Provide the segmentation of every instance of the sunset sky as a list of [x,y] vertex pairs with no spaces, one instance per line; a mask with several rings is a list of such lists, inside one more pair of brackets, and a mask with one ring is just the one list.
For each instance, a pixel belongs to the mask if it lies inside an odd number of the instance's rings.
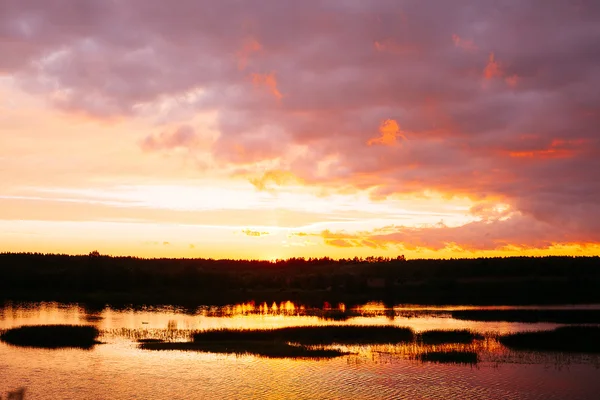
[[376,0],[313,1],[83,0],[0,0],[0,251],[86,254],[93,250],[114,255],[273,259],[300,256],[352,257],[357,256],[458,257],[561,254],[583,255],[600,254],[600,1]]

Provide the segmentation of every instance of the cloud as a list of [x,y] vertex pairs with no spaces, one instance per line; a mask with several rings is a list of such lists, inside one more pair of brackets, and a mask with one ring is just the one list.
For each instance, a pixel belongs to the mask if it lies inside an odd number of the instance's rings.
[[457,35],[458,34],[453,34],[452,36],[452,40],[455,46],[460,48],[466,51],[474,51],[478,50],[478,48],[472,40],[464,39]]
[[149,135],[142,141],[140,145],[143,150],[148,152],[173,149],[178,148],[189,148],[194,146],[198,141],[198,137],[193,128],[188,125],[183,125],[172,132],[162,132],[157,135]]
[[507,85],[514,88],[515,87],[518,85],[519,77],[515,74],[505,78],[505,83],[506,81]]
[[379,144],[387,146],[392,146],[396,144],[398,138],[406,140],[406,137],[401,133],[400,128],[397,122],[393,120],[389,119],[382,122],[379,129],[381,136],[376,138],[369,139],[366,143],[370,146],[375,144]]
[[404,43],[402,44],[397,42],[393,39],[385,39],[387,40],[375,41],[374,43],[374,47],[377,51],[382,52],[386,52],[394,54],[403,54],[417,51],[417,48],[415,46],[408,43]]
[[263,48],[261,44],[254,38],[248,38],[244,40],[242,48],[237,52],[238,62],[238,69],[242,70],[246,69],[249,59],[253,53],[260,52]]
[[468,223],[460,226],[450,227],[442,223],[433,226],[415,227],[392,226],[370,232],[363,232],[355,234],[335,233],[324,231],[319,234],[326,244],[338,247],[362,247],[383,248],[393,245],[409,250],[426,249],[436,251],[447,249],[459,249],[463,251],[483,251],[517,249],[547,249],[555,246],[596,244],[600,242],[600,235],[566,227],[558,229],[552,224],[544,222],[517,213],[508,218],[489,218]]
[[259,237],[271,234],[268,232],[255,231],[248,229],[244,229],[246,230],[242,230],[242,234],[243,233],[248,236],[255,237]]
[[[515,243],[543,244],[570,241],[561,234],[564,225],[576,240],[597,240],[600,190],[600,139],[598,135],[600,80],[597,73],[600,5],[597,1],[534,0],[503,6],[492,0],[462,0],[436,3],[435,9],[425,2],[385,0],[374,2],[343,2],[313,1],[293,2],[283,7],[277,0],[263,0],[250,4],[224,0],[217,2],[180,0],[176,7],[159,0],[130,0],[122,2],[62,0],[60,8],[43,0],[0,1],[0,73],[11,78],[23,90],[38,96],[66,113],[84,114],[97,119],[140,118],[144,104],[159,104],[168,100],[195,113],[215,112],[218,135],[211,149],[214,160],[223,171],[244,171],[246,176],[254,176],[257,189],[277,182],[278,177],[260,177],[266,171],[287,171],[304,184],[339,191],[370,190],[375,198],[432,192],[468,197],[477,204],[504,203],[512,210],[505,220],[434,231],[438,242],[422,241],[435,249],[467,231],[474,236],[492,230],[513,235]],[[146,151],[194,147],[194,130],[184,134],[161,128],[163,133],[147,136],[140,146]],[[504,234],[482,244],[464,240],[465,246],[486,247],[512,241]],[[164,126],[190,126],[190,122],[178,116]],[[544,241],[527,240],[512,226],[517,226]],[[409,231],[399,231],[396,237],[404,240]],[[179,98],[191,98],[182,105]]]
[[278,89],[277,85],[277,81],[276,77],[274,73],[262,74],[255,73],[251,75],[252,81],[255,85],[264,85],[269,91],[277,100],[281,100],[283,96]]
[[494,78],[503,76],[504,74],[499,64],[495,58],[493,51],[489,56],[488,62],[483,72],[484,78],[489,80]]
[[378,242],[370,239],[370,232],[349,233],[345,232],[333,232],[329,230],[325,230],[319,233],[310,233],[300,232],[294,233],[290,236],[306,237],[305,236],[321,237],[326,245],[343,248],[362,247],[367,247],[375,249],[387,249],[387,244],[382,242]]
[[274,184],[278,186],[282,186],[289,183],[297,182],[297,181],[294,175],[287,171],[271,170],[264,172],[260,177],[249,178],[250,183],[259,191],[266,191],[270,189],[270,184]]

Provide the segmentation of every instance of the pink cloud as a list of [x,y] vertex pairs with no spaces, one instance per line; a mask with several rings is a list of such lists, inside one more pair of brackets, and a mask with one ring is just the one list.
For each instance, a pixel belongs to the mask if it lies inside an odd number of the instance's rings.
[[539,221],[533,218],[515,214],[512,218],[502,219],[491,219],[472,222],[461,226],[449,227],[441,223],[435,226],[416,228],[412,227],[392,226],[370,232],[363,232],[356,234],[342,234],[325,231],[320,234],[326,244],[341,247],[367,247],[380,248],[392,245],[397,245],[409,250],[424,249],[436,251],[451,248],[469,251],[480,251],[505,250],[510,248],[527,249],[545,249],[557,245],[574,245],[597,244],[600,240],[600,235],[596,234],[590,236],[588,232],[584,232],[567,228],[557,231],[552,224]]
[[246,69],[249,59],[253,53],[260,52],[263,48],[261,44],[256,39],[252,38],[244,39],[244,43],[241,49],[237,52],[238,62],[238,69],[242,70]]
[[457,35],[458,34],[453,34],[452,36],[452,40],[455,46],[460,48],[466,51],[474,51],[478,50],[478,48],[472,40],[464,39]]
[[519,77],[516,75],[512,75],[505,78],[505,81],[509,86],[514,88],[515,87],[518,85]]
[[[593,239],[599,216],[600,180],[600,144],[597,111],[600,100],[599,56],[595,50],[599,35],[600,5],[595,1],[565,2],[527,1],[504,8],[489,0],[461,0],[437,3],[434,9],[425,2],[340,2],[314,1],[282,3],[266,0],[248,4],[225,0],[217,2],[182,0],[176,6],[157,0],[133,0],[118,2],[62,0],[60,8],[43,0],[0,1],[0,72],[13,78],[20,87],[66,112],[83,113],[98,119],[139,116],[139,106],[184,97],[193,89],[202,93],[185,105],[193,112],[216,112],[218,136],[211,153],[218,165],[255,176],[269,169],[288,172],[305,184],[345,190],[371,189],[376,199],[396,194],[438,191],[450,195],[465,195],[477,202],[502,201],[514,212],[506,221],[436,231],[440,245],[458,232],[477,236],[488,229],[512,234],[516,243],[536,243],[522,239],[517,229],[505,230],[510,221],[548,228],[546,233],[523,230],[548,239],[541,242],[565,241],[560,229],[566,224],[577,240]],[[148,136],[141,145],[146,151],[194,146],[193,134],[174,133],[160,127],[164,133]],[[189,126],[190,120],[175,118],[168,126]],[[499,244],[510,236],[497,236]]]
[[253,73],[251,76],[252,78],[252,82],[256,85],[264,85],[269,91],[277,100],[281,100],[283,96],[280,92],[277,86],[278,86],[276,77],[274,73],[264,74]]
[[161,132],[160,134],[147,136],[141,143],[141,148],[145,151],[153,151],[180,148],[188,148],[193,147],[198,140],[198,138],[193,128],[188,125],[181,125],[179,128],[172,132]]

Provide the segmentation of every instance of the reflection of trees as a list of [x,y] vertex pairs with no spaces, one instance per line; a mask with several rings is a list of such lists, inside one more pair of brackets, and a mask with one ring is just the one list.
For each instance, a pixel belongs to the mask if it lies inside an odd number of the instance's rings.
[[178,326],[178,324],[177,320],[169,320],[167,324],[167,330],[172,331],[177,330]]
[[88,303],[81,304],[81,309],[84,315],[83,317],[87,322],[92,323],[99,323],[103,318],[102,313],[105,307],[104,304],[96,303],[92,303],[88,302]]

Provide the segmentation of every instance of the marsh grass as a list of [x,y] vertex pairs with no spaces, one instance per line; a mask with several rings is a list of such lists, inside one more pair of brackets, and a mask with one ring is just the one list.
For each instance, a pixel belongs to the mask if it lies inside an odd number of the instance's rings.
[[302,326],[271,329],[215,329],[193,332],[189,342],[178,342],[146,338],[137,340],[143,350],[188,350],[232,354],[250,354],[268,357],[309,358],[328,358],[351,354],[339,349],[321,347],[325,346],[391,346],[395,348],[399,345],[411,347],[414,360],[424,348],[433,346],[433,352],[436,347],[449,345],[468,346],[475,340],[484,337],[467,330],[439,331],[427,331],[417,335],[408,327],[382,326],[328,325],[330,326]]
[[213,353],[244,355],[253,355],[270,358],[289,358],[312,359],[325,359],[339,357],[350,353],[335,349],[312,348],[305,346],[297,346],[282,342],[270,341],[256,341],[252,340],[239,342],[235,341],[218,341],[196,342],[144,342],[140,344],[140,348],[148,350],[172,350],[195,351]]
[[6,330],[0,334],[0,340],[9,344],[17,346],[33,347],[54,349],[57,348],[76,348],[89,349],[98,343],[97,338],[100,333],[96,327],[83,325],[32,325],[30,326],[23,326]]
[[138,343],[165,343],[164,340],[155,338],[144,338],[142,339],[138,339]]
[[548,351],[573,352],[600,353],[600,326],[566,326],[547,331],[523,332],[499,336],[498,341],[508,348],[519,350]]
[[318,347],[321,346],[338,345],[393,344],[411,342],[415,336],[412,329],[392,326],[359,326],[334,325],[330,326],[311,326],[289,327],[274,329],[217,329],[193,332],[191,342],[173,342],[143,339],[139,340],[140,348],[150,350],[183,350],[231,354],[249,354],[272,358],[305,358],[318,359],[338,357],[352,353],[338,349]]
[[484,336],[465,329],[466,330],[431,330],[420,333],[417,337],[417,341],[423,344],[433,345],[438,344],[448,344],[452,343],[461,344],[469,344],[476,340],[480,340],[484,339]]
[[423,362],[449,363],[454,364],[476,364],[478,361],[478,353],[471,351],[432,351],[423,353],[417,355],[418,359]]
[[146,339],[154,339],[162,341],[190,341],[192,332],[188,329],[172,329],[150,328],[141,329],[123,328],[114,329],[104,330],[102,335],[105,337],[116,337],[129,339],[134,341],[138,341]]
[[289,327],[274,329],[258,329],[254,330],[236,329],[220,329],[195,332],[192,337],[194,342],[243,341],[266,341],[289,342],[304,345],[331,345],[336,344],[349,345],[399,343],[411,342],[416,337],[412,329],[404,327],[388,326],[329,325],[331,326],[309,326]]
[[325,310],[327,311],[315,312],[309,311],[304,313],[307,315],[311,315],[311,314],[316,316],[320,319],[328,321],[346,321],[351,318],[358,316],[361,314],[352,312],[339,310]]
[[514,310],[457,310],[451,312],[452,318],[461,320],[480,321],[507,322],[514,322],[535,323],[539,322],[573,324],[577,324],[600,323],[600,310],[594,309],[565,310],[561,309],[516,309]]

